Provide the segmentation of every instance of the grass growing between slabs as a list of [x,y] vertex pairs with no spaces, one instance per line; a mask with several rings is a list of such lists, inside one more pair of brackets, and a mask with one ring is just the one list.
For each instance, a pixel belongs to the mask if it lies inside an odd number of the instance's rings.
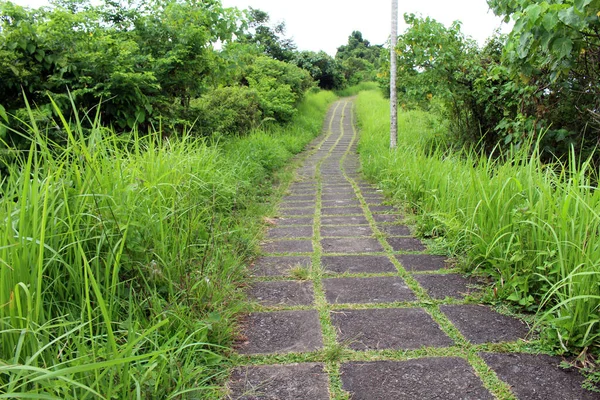
[[224,379],[223,356],[232,339],[232,317],[240,307],[241,296],[236,289],[245,276],[244,263],[254,252],[263,227],[260,216],[267,213],[273,175],[320,133],[325,111],[335,95],[325,92],[308,95],[290,126],[257,131],[245,137],[231,139],[213,147],[192,136],[165,140],[159,132],[147,136],[121,137],[93,120],[85,134],[80,121],[56,121],[66,136],[66,145],[56,146],[48,143],[45,133],[31,125],[32,148],[14,163],[6,166],[8,173],[0,182],[0,394],[4,397],[55,398],[147,398],[218,397],[220,380]]
[[463,256],[466,270],[481,270],[494,278],[496,295],[527,310],[536,312],[543,337],[557,349],[596,352],[600,343],[600,236],[600,193],[590,177],[595,174],[586,163],[576,163],[574,154],[568,164],[542,164],[534,147],[515,152],[506,160],[493,159],[467,152],[452,152],[442,145],[443,128],[436,117],[421,111],[399,112],[399,149],[389,151],[389,102],[376,92],[361,92],[357,100],[358,119],[362,131],[359,149],[364,175],[378,182],[397,201],[404,204],[417,213],[417,228],[422,236],[439,238],[451,254]]

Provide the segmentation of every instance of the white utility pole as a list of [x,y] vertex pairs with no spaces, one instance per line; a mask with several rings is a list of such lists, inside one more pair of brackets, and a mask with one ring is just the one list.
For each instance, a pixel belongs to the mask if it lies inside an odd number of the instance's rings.
[[397,148],[397,92],[396,88],[397,72],[397,56],[396,52],[398,21],[398,0],[392,0],[392,21],[390,47],[390,112],[391,116],[390,129],[390,148]]

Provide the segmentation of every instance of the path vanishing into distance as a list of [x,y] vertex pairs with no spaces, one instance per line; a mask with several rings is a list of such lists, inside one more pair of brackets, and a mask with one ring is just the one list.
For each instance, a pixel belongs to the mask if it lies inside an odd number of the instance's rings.
[[581,389],[582,378],[574,369],[560,369],[561,358],[527,352],[528,326],[520,320],[497,312],[476,302],[477,282],[463,277],[440,256],[430,255],[422,242],[414,237],[397,210],[385,204],[383,195],[373,186],[361,179],[356,151],[358,132],[355,125],[352,99],[342,99],[333,105],[328,114],[323,135],[314,141],[280,206],[280,217],[268,232],[261,255],[252,267],[253,279],[248,291],[257,304],[243,320],[243,329],[227,390],[228,399],[362,399],[368,400],[385,399],[599,399],[600,395]]

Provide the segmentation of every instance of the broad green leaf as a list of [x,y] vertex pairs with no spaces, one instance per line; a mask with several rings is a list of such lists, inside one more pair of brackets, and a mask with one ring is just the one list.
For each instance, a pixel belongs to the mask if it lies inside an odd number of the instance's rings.
[[558,58],[564,58],[568,57],[571,53],[573,47],[573,43],[571,39],[566,37],[562,37],[556,39],[552,44],[552,51],[560,57]]
[[574,7],[568,7],[570,8],[563,9],[559,11],[558,16],[561,22],[568,26],[577,30],[581,30],[585,28],[586,24],[584,16],[578,15]]
[[6,113],[6,111],[4,107],[0,104],[0,117],[7,123],[9,122],[8,117]]
[[580,11],[584,11],[584,8],[591,3],[592,0],[575,0],[574,2],[575,8],[576,8]]
[[550,32],[555,28],[559,21],[558,16],[554,13],[546,13],[543,18],[543,19],[542,23],[545,29]]
[[532,4],[526,8],[525,12],[529,20],[529,23],[531,23],[535,24],[540,15],[542,8],[540,5],[536,4]]
[[527,57],[528,56],[530,47],[533,40],[533,35],[530,31],[526,31],[521,35],[518,47],[517,48],[517,53],[519,57],[519,58],[523,59]]

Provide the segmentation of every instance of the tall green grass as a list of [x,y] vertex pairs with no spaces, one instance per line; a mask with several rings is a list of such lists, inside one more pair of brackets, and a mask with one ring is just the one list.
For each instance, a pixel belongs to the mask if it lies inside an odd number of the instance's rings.
[[203,398],[218,397],[217,383],[223,372],[223,355],[232,338],[233,315],[239,310],[241,297],[237,289],[244,276],[244,262],[256,249],[262,227],[259,218],[270,193],[273,174],[319,133],[326,109],[335,96],[326,92],[308,95],[291,125],[258,132],[213,147],[194,137],[164,139],[160,132],[144,135],[120,136],[100,125],[97,118],[85,121],[56,121],[67,142],[63,145],[52,144],[33,123],[28,131],[32,146],[14,162],[5,166],[8,173],[0,181],[0,397],[33,398]]
[[443,136],[443,128],[432,115],[419,111],[401,112],[399,116],[399,148],[394,151],[389,150],[389,103],[376,92],[364,92],[359,95],[357,105],[362,134],[359,148],[365,174],[380,182],[387,191],[417,212],[420,232],[425,236],[444,237],[451,253],[465,255],[468,270],[480,269],[493,276],[498,295],[537,313],[545,327],[544,334],[556,344],[568,349],[588,347],[597,350],[600,340],[600,192],[589,177],[596,175],[588,163],[576,162],[576,155],[572,153],[570,163],[542,164],[535,146],[515,152],[505,160],[492,159],[472,153],[447,151],[447,145],[437,146]]
[[363,91],[376,90],[381,90],[377,82],[371,81],[364,81],[355,85],[336,91],[335,94],[341,97],[345,97],[354,96]]

